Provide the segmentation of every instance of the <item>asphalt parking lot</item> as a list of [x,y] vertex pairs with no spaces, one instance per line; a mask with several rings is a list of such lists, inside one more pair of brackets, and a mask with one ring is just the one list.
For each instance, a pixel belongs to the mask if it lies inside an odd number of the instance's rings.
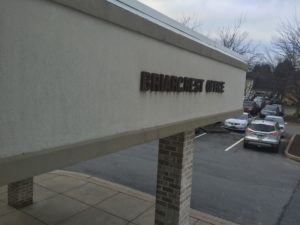
[[[241,224],[262,224],[266,225],[281,224],[300,224],[300,216],[298,212],[300,205],[300,164],[285,157],[283,153],[290,136],[288,127],[288,133],[282,142],[279,153],[273,153],[265,148],[258,148],[244,149],[242,141],[243,133],[232,132],[228,133],[220,133],[200,134],[195,140],[195,145],[192,192],[192,208]],[[146,192],[155,195],[158,141],[137,146],[103,157],[72,166],[65,169],[86,173],[96,176]],[[299,128],[292,126],[293,132]]]

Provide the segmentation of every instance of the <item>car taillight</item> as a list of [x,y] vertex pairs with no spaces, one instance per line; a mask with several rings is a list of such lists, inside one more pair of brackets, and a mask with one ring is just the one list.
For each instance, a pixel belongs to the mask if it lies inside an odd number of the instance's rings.
[[273,136],[277,136],[275,137],[279,136],[279,132],[277,131],[273,131],[275,132],[271,132],[272,137]]
[[249,128],[248,127],[245,131],[247,136],[248,135],[251,134],[253,131]]

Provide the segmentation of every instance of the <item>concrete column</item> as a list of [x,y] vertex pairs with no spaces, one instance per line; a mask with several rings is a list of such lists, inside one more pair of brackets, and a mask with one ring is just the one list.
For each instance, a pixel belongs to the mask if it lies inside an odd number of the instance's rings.
[[29,205],[33,203],[33,179],[32,177],[27,179],[15,182],[8,184],[8,205],[18,209]]
[[188,225],[189,223],[190,204],[192,179],[192,170],[194,142],[194,131],[189,131],[165,138],[159,140],[159,151],[158,162],[157,181],[156,198],[155,221],[155,225]]

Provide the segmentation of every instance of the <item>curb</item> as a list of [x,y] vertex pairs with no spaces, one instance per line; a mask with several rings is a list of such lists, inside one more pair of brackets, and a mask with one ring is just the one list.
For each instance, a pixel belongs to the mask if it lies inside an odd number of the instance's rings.
[[229,133],[231,132],[223,127],[205,127],[201,129],[206,133]]
[[[78,172],[69,171],[63,170],[56,170],[54,171],[48,173],[50,173],[62,176],[67,176],[79,179],[82,179],[88,182],[103,186],[131,196],[139,198],[150,202],[155,203],[155,196],[146,193],[127,187],[123,185],[117,184],[100,178],[88,175]],[[203,222],[213,225],[239,225],[237,224],[218,217],[213,216],[209,214],[201,212],[197,210],[191,208],[190,215],[192,217]]]
[[231,132],[225,129],[224,130],[218,129],[206,129],[206,133],[229,133]]
[[296,135],[294,134],[291,138],[286,148],[285,149],[284,154],[285,152],[286,157],[287,157],[296,161],[300,162],[300,157],[298,156],[294,156],[296,155],[291,154],[288,152],[291,146]]
[[192,217],[209,224],[214,225],[239,225],[239,224],[227,221],[227,220],[217,217],[211,215],[191,208],[190,215]]

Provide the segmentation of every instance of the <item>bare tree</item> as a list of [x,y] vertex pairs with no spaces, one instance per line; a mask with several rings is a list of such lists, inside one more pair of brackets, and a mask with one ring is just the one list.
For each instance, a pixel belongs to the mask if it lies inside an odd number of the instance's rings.
[[243,32],[242,33],[241,28],[245,20],[241,15],[241,17],[237,19],[233,25],[223,26],[219,32],[219,38],[221,42],[225,47],[230,49],[242,55],[246,54],[247,53],[251,43],[247,40],[248,36],[248,32]]
[[245,17],[246,16],[242,15],[240,17],[236,19],[233,25],[230,25],[222,27],[219,32],[219,40],[222,45],[227,48],[231,49],[231,50],[236,52],[241,55],[243,55],[246,57],[249,67],[249,69],[253,68],[254,64],[255,64],[257,59],[261,57],[261,55],[257,53],[256,48],[257,48],[249,38],[249,37],[248,33],[242,30],[242,27],[245,22]]
[[296,99],[296,103],[297,109],[296,114],[298,117],[300,110],[300,21],[297,17],[296,13],[293,18],[284,22],[282,22],[278,30],[278,35],[273,44],[275,48],[276,48],[278,52],[284,59],[289,61],[291,65],[290,73],[285,74],[287,81],[286,91]]
[[[218,33],[218,39],[217,41],[227,48],[231,49],[231,50],[236,52],[241,55],[245,56],[247,61],[249,70],[251,70],[255,64],[261,61],[262,54],[257,53],[256,48],[257,48],[250,39],[248,33],[242,30],[242,27],[245,21],[245,17],[246,16],[242,15],[235,20],[234,24],[222,27]],[[192,30],[199,31],[202,25],[200,19],[195,13],[191,15],[183,15],[178,21],[182,24],[192,29]]]
[[282,59],[272,48],[264,48],[263,55],[262,54],[262,59],[261,61],[266,64],[270,65],[271,68],[274,73],[274,71],[277,65]]
[[178,19],[178,22],[191,29],[198,32],[200,31],[202,24],[200,18],[195,14],[191,15],[187,15],[183,14],[181,18]]
[[282,57],[287,59],[292,63],[295,68],[299,65],[300,57],[300,20],[298,19],[296,14],[295,14],[292,20],[286,20],[285,22],[281,22],[281,24],[278,30],[278,35],[274,42],[273,43],[274,46]]

